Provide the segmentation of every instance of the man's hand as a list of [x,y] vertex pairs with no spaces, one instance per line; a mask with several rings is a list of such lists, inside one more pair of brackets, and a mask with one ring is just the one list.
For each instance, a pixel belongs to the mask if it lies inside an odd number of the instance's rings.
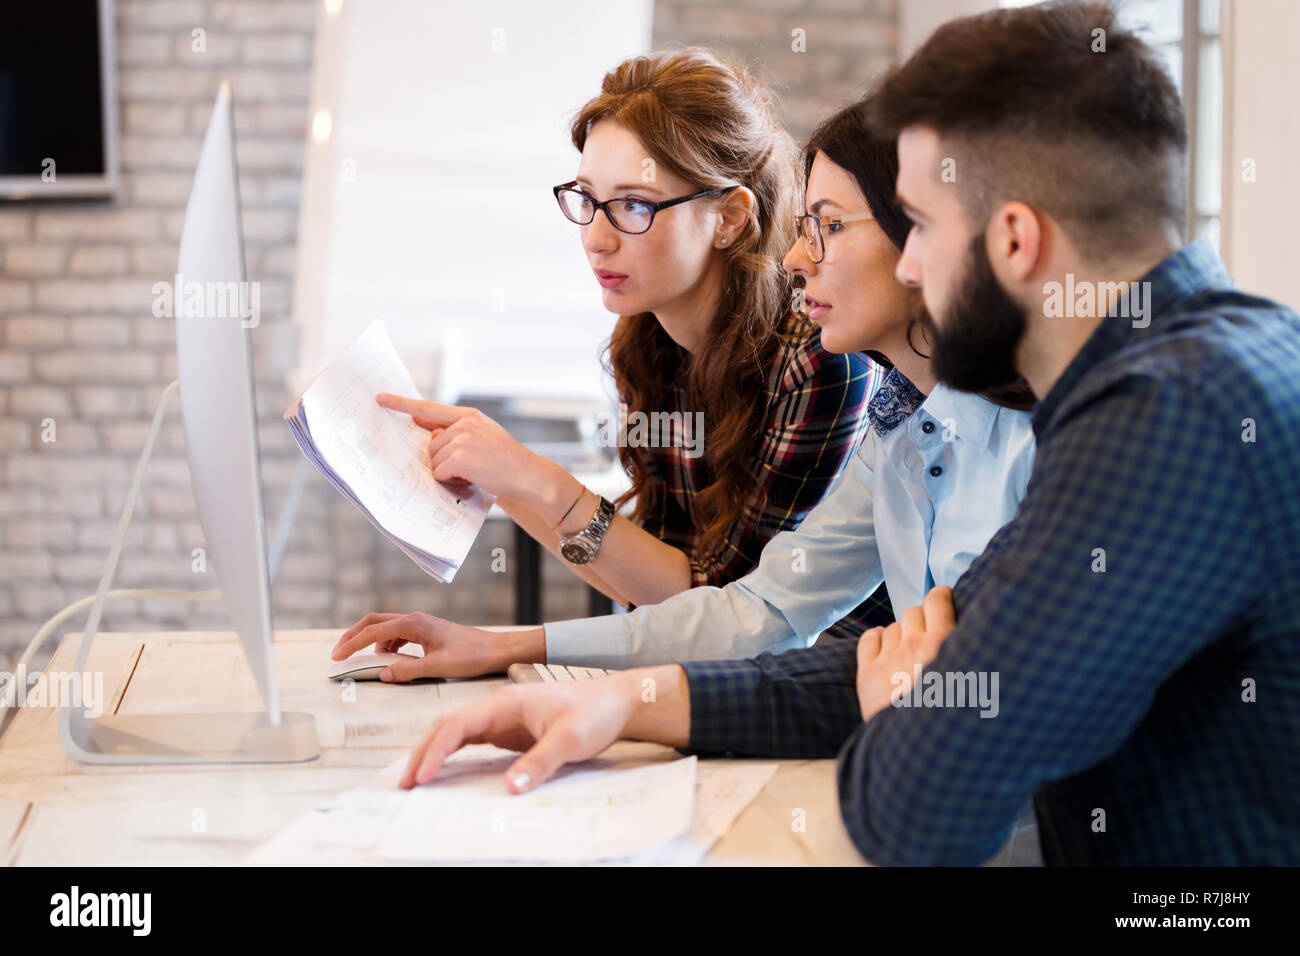
[[507,789],[516,794],[528,791],[550,778],[561,765],[593,758],[625,734],[636,710],[643,702],[640,683],[632,671],[578,682],[505,685],[487,699],[440,717],[422,742],[415,748],[399,786],[405,790],[433,779],[451,754],[467,744],[486,743],[525,753],[506,770]]
[[392,665],[380,673],[381,680],[399,682],[432,677],[469,677],[504,671],[510,663],[542,661],[545,655],[545,641],[543,628],[496,633],[458,624],[426,614],[416,612],[407,614],[389,613],[368,613],[341,636],[331,654],[332,660],[342,660],[373,643],[376,653],[393,653],[407,643],[418,643],[424,650],[424,657]]
[[951,586],[933,587],[925,596],[923,605],[910,608],[904,612],[900,619],[887,627],[874,627],[863,633],[858,646],[857,691],[864,722],[891,704],[891,694],[897,689],[910,693],[916,668],[923,668],[935,658],[941,645],[956,625]]

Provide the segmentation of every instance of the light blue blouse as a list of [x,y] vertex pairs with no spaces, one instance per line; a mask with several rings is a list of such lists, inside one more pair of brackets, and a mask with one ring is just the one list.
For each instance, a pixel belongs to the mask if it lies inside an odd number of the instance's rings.
[[689,660],[734,658],[810,645],[821,631],[858,606],[885,580],[896,615],[920,603],[933,585],[953,585],[995,533],[1015,513],[1027,485],[1036,448],[1029,413],[1007,409],[978,396],[939,385],[926,397],[894,368],[867,405],[872,427],[829,491],[797,528],[778,534],[768,542],[754,571],[722,588],[698,586],[630,613],[545,624],[548,663],[621,668]]

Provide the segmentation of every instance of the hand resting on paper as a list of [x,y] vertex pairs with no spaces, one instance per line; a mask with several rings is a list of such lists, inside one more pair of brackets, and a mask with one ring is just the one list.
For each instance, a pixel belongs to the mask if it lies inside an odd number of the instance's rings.
[[487,743],[523,753],[505,772],[507,789],[516,794],[529,791],[549,779],[562,765],[595,757],[620,738],[653,741],[677,747],[685,747],[689,736],[689,694],[683,669],[676,664],[619,673],[582,682],[504,686],[486,699],[438,717],[422,742],[414,750],[399,785],[404,790],[433,780],[449,756],[468,744]]

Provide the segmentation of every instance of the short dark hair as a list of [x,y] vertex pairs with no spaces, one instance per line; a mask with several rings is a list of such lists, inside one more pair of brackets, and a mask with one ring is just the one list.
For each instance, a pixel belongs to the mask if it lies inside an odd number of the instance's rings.
[[1119,27],[1110,3],[1069,0],[960,18],[940,26],[910,58],[887,73],[869,110],[868,120],[879,135],[895,137],[909,125],[932,127],[956,162],[956,181],[963,208],[974,223],[983,223],[1001,201],[1021,200],[1055,217],[1084,255],[1099,259],[1136,252],[1170,226],[1182,238],[1185,226],[1187,132],[1181,100],[1157,53],[1134,33]]

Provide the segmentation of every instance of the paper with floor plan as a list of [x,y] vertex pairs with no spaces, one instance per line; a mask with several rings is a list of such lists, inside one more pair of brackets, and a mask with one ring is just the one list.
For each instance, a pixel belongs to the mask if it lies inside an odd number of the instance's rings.
[[315,378],[284,415],[301,450],[323,476],[382,532],[428,573],[443,582],[451,581],[473,543],[495,498],[472,486],[454,489],[433,480],[429,469],[428,444],[431,433],[415,424],[409,415],[379,406],[375,397],[380,391],[415,398],[422,397],[390,340],[383,322],[377,319]]
[[375,853],[387,862],[526,862],[577,863],[621,858],[661,845],[684,834],[691,823],[697,760],[692,757],[634,768],[585,770],[580,765],[564,768],[535,790],[518,795],[507,792],[503,773],[518,757],[512,753],[495,760],[446,765],[436,783],[414,788]]
[[[243,860],[248,865],[361,866],[383,864],[376,851],[389,833],[396,834],[395,824],[413,792],[396,789],[409,758],[407,754],[379,772],[367,785],[347,790],[307,811]],[[697,764],[691,821],[687,830],[673,839],[625,856],[586,861],[618,865],[692,865],[701,861],[774,775],[777,765],[736,761],[709,761]],[[466,748],[451,758],[454,763],[478,764],[475,772],[499,775],[515,757],[485,744]],[[400,863],[471,862],[414,859],[421,854],[412,853]],[[567,860],[495,861],[491,862],[559,863]]]

